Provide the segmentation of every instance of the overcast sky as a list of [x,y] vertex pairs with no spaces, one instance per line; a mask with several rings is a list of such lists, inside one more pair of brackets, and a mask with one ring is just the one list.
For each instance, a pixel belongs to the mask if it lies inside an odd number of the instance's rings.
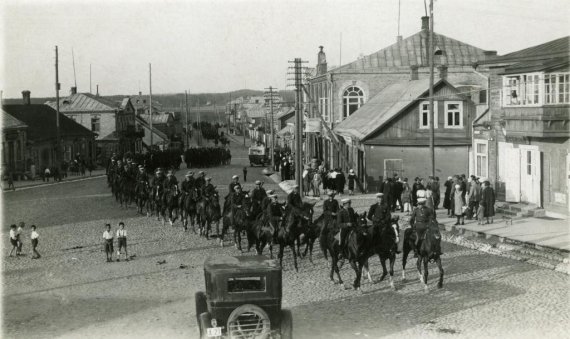
[[[34,97],[54,96],[54,47],[59,45],[61,95],[67,95],[73,83],[72,47],[74,51],[79,92],[89,92],[89,66],[92,65],[92,89],[98,84],[101,95],[149,93],[148,64],[152,63],[153,93],[195,92],[221,92],[245,88],[262,89],[271,85],[280,89],[286,89],[288,60],[299,57],[309,61],[309,66],[314,67],[319,44],[324,46],[329,65],[338,65],[341,57],[343,64],[354,60],[361,54],[370,54],[395,42],[398,28],[398,0],[266,0],[237,0],[137,1],[131,0],[107,1],[56,1],[4,0],[0,18],[2,23],[2,70],[0,87],[5,98],[19,97],[22,90],[29,89]],[[503,54],[552,40],[570,34],[570,0],[435,0],[435,31],[486,50],[495,50]],[[424,0],[401,0],[401,34],[405,38],[420,30],[420,17],[424,15]],[[340,39],[342,33],[342,54]]]

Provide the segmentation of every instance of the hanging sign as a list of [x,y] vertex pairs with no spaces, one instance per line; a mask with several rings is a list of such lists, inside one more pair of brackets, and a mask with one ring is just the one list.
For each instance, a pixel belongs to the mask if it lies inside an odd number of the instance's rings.
[[305,124],[304,132],[311,133],[321,133],[321,120],[318,118],[307,118],[306,117],[304,126]]

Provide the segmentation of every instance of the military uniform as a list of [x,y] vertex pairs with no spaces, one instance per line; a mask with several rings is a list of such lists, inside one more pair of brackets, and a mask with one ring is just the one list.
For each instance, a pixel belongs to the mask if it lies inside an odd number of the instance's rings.
[[367,218],[373,221],[374,224],[381,224],[388,225],[391,219],[391,215],[390,210],[387,204],[383,202],[384,203],[376,203],[371,206],[368,213]]
[[332,220],[336,217],[340,207],[338,201],[334,199],[328,199],[324,202],[323,207],[323,213],[325,217],[325,227],[329,225]]
[[339,211],[337,215],[337,223],[340,227],[340,237],[339,241],[342,253],[341,257],[347,257],[346,252],[346,245],[349,232],[354,229],[355,221],[356,223],[356,215],[352,207],[348,207],[346,208],[342,207]]
[[204,176],[201,176],[195,179],[195,188],[199,190],[199,191],[202,190],[206,183]]
[[261,187],[257,187],[252,190],[251,195],[252,200],[256,201],[260,204],[267,195],[265,189]]
[[429,226],[431,221],[435,220],[435,215],[432,209],[424,205],[420,204],[419,206],[415,208],[413,212],[410,220],[410,224],[417,234],[419,239],[421,238]]
[[181,185],[181,191],[187,194],[188,194],[194,189],[195,185],[195,179],[192,177],[187,177],[186,180],[183,181]]
[[171,175],[173,176],[169,176],[164,180],[163,185],[164,189],[168,191],[169,191],[174,188],[178,185],[178,181],[175,176]]
[[154,177],[152,185],[153,187],[153,196],[157,196],[156,195],[161,193],[163,189],[163,185],[166,178],[162,173],[157,176]]
[[216,190],[214,185],[208,182],[204,188],[203,190],[204,192],[204,196],[208,197],[209,198],[213,196],[215,194]]
[[282,205],[275,201],[270,203],[267,207],[267,214],[269,218],[270,224],[275,228],[278,226],[279,222],[283,215],[283,212],[281,206]]

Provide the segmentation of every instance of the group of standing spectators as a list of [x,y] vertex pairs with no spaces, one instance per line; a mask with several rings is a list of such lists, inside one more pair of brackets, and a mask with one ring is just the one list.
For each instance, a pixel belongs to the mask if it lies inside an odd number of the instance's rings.
[[392,212],[398,211],[410,213],[413,207],[418,206],[418,191],[425,191],[426,206],[435,210],[439,207],[440,201],[440,187],[439,178],[431,176],[426,180],[417,176],[414,180],[414,183],[410,185],[408,178],[402,178],[395,172],[392,177],[385,178],[379,185],[379,192],[383,194],[386,203],[390,208]]
[[471,220],[475,218],[478,220],[478,224],[488,223],[493,223],[493,218],[495,214],[494,206],[495,202],[495,193],[488,180],[484,178],[478,178],[472,174],[468,179],[464,174],[460,175],[449,176],[444,185],[445,187],[444,208],[446,208],[448,216],[457,218],[456,225],[464,225],[464,218]]

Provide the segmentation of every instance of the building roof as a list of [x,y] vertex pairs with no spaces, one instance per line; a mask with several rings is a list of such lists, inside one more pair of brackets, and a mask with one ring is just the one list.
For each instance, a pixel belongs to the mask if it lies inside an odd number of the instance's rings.
[[[136,122],[138,123],[143,127],[144,131],[144,136],[142,140],[145,145],[150,145],[151,134],[151,130],[149,125],[146,120],[142,119],[140,116],[136,116]],[[164,133],[158,129],[153,126],[152,130],[153,132],[153,144],[157,145],[166,143],[168,140],[168,136]]]
[[516,63],[506,67],[504,72],[500,74],[515,74],[520,73],[543,72],[548,72],[561,69],[562,68],[567,68],[570,64],[570,56],[563,58],[558,58],[543,60],[538,60],[528,61]]
[[274,111],[274,115],[275,114],[274,118],[277,119],[281,119],[285,118],[286,119],[290,117],[288,116],[295,113],[295,111],[294,107],[283,107],[281,108],[280,108],[276,115]]
[[[88,93],[76,93],[64,98],[60,98],[60,104],[59,109],[61,113],[110,113],[114,112],[120,108],[120,102],[115,102],[115,101]],[[56,107],[56,102],[54,101],[44,103],[55,109]]]
[[120,139],[118,135],[117,131],[114,131],[100,139],[99,141],[113,141],[111,142],[119,141]]
[[[152,123],[155,124],[167,124],[169,120],[172,116],[173,119],[173,114],[168,112],[153,112],[152,119]],[[148,123],[149,119],[149,118],[148,114],[141,114],[140,117],[145,120],[144,121]]]
[[[56,111],[48,105],[40,104],[32,104],[30,105],[4,105],[3,110],[13,117],[25,123],[28,127],[28,139],[33,140],[56,139]],[[60,123],[60,132],[62,137],[93,137],[94,133],[80,124],[60,113],[59,119]]]
[[557,39],[538,45],[503,55],[504,56],[495,57],[485,61],[479,62],[482,64],[500,64],[517,62],[538,60],[569,57],[570,53],[570,36],[566,36],[561,38]]
[[[387,67],[408,67],[413,65],[422,66],[428,66],[427,44],[428,42],[427,35],[423,30],[411,36],[397,42],[376,52],[358,59],[350,63],[343,65],[338,68],[329,70],[329,73],[369,71]],[[484,60],[484,50],[460,41],[453,39],[441,34],[434,33],[434,50],[442,53],[441,57],[435,57],[436,64],[444,64],[450,66],[470,66],[478,60]]]
[[[394,83],[386,87],[355,112],[337,125],[334,129],[334,132],[343,136],[353,137],[362,140],[369,136],[376,131],[410,105],[425,95],[429,89],[429,79],[421,79],[419,80],[407,81]],[[448,81],[440,80],[434,84],[434,88],[443,82],[449,85]]]
[[26,128],[27,126],[25,123],[19,120],[3,110],[2,110],[0,114],[1,114],[2,124],[2,129],[13,129]]

